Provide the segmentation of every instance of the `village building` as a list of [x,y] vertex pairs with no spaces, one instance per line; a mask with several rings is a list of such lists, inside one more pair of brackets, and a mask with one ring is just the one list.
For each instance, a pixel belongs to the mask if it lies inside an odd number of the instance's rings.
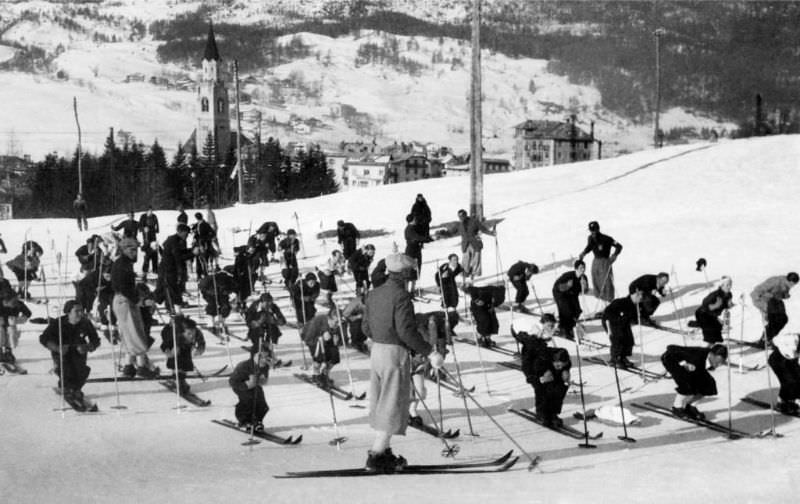
[[564,122],[537,120],[527,120],[515,126],[513,168],[517,170],[527,169],[601,158],[601,151],[602,143],[594,137],[594,127],[593,122],[589,133],[585,132],[578,125],[574,115]]

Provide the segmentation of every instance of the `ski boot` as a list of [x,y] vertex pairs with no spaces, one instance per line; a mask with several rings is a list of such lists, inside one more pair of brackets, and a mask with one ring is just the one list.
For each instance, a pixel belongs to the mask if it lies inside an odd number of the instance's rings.
[[140,366],[136,368],[136,375],[142,378],[155,378],[160,376],[160,372],[159,368],[155,366],[151,368],[146,366]]
[[254,432],[260,432],[258,433],[264,432],[265,429],[263,423],[259,421],[258,421],[254,424],[253,428]]
[[706,419],[705,415],[701,412],[695,407],[691,405],[688,405],[684,408],[688,417],[695,420],[703,421]]
[[778,404],[778,409],[781,413],[789,415],[797,415],[800,411],[800,407],[796,402],[792,401],[783,401]]
[[15,358],[10,347],[2,347],[0,350],[0,362],[5,363],[14,364],[16,359]]
[[122,369],[121,372],[123,377],[126,378],[134,378],[136,375],[137,371],[134,365],[130,364],[126,364]]
[[422,418],[418,415],[410,415],[409,418],[409,424],[415,426],[422,426],[423,424]]

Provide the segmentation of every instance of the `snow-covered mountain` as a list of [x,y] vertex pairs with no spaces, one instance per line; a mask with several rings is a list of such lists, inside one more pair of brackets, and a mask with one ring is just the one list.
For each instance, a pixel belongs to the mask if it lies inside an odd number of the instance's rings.
[[[203,2],[125,0],[87,4],[21,2],[0,4],[0,60],[14,57],[14,44],[42,49],[47,55],[48,65],[28,72],[0,72],[0,97],[7,106],[7,120],[0,132],[0,141],[36,158],[55,150],[62,154],[73,152],[77,139],[71,99],[77,97],[85,150],[99,152],[110,127],[132,133],[139,140],[150,145],[156,138],[168,151],[187,139],[195,125],[195,84],[201,55],[183,65],[160,63],[156,53],[158,43],[145,34],[147,23],[196,10]],[[309,55],[287,63],[243,75],[243,116],[248,133],[255,133],[259,116],[262,137],[319,142],[329,147],[358,138],[371,142],[430,141],[452,147],[458,152],[468,151],[469,44],[449,38],[433,39],[367,31],[337,39],[309,33],[283,36],[278,43],[303,42]],[[636,124],[605,109],[600,95],[594,87],[571,83],[567,78],[547,72],[547,61],[510,57],[483,51],[484,126],[485,146],[489,155],[511,158],[513,126],[529,118],[561,121],[576,113],[580,125],[588,131],[592,120],[606,156],[637,150],[651,144],[651,126]],[[228,2],[228,9],[213,1],[215,21],[250,23],[271,21],[290,12],[317,12],[322,2],[301,3]],[[729,129],[733,126],[675,109],[662,114],[662,128],[681,127]],[[358,52],[369,46],[380,48],[395,47],[398,56],[411,63],[403,67],[382,62],[368,63]],[[343,106],[357,114],[353,117],[340,114]],[[219,45],[223,60],[227,59],[224,40]]]
[[[119,397],[113,383],[88,384],[83,391],[100,405],[101,415],[85,416],[59,410],[50,355],[37,341],[43,326],[26,323],[16,355],[30,373],[25,376],[0,376],[0,445],[5,458],[0,474],[4,502],[136,502],[160,500],[203,503],[232,499],[289,502],[504,502],[788,502],[795,496],[799,426],[795,419],[779,415],[773,420],[782,438],[728,440],[717,432],[633,408],[632,404],[647,401],[670,406],[675,389],[671,380],[645,382],[636,374],[620,373],[623,401],[642,421],[627,432],[639,441],[633,445],[616,440],[622,427],[590,420],[589,430],[605,433],[596,450],[579,449],[576,442],[505,412],[509,406],[532,407],[531,389],[520,373],[496,364],[510,358],[460,343],[455,346],[466,383],[477,387],[475,398],[527,453],[541,455],[540,471],[526,472],[524,458],[512,472],[489,476],[402,476],[355,479],[275,480],[271,476],[294,470],[361,466],[372,441],[366,409],[336,400],[338,430],[333,428],[329,396],[291,376],[298,368],[273,371],[265,392],[271,408],[265,423],[275,432],[304,434],[304,444],[292,449],[265,443],[248,449],[240,445],[247,437],[212,424],[211,419],[231,418],[236,398],[223,378],[192,382],[194,391],[213,402],[208,409],[175,410],[176,397],[155,383],[119,383]],[[752,287],[767,277],[799,269],[800,241],[796,236],[799,136],[775,136],[644,151],[618,158],[488,176],[484,184],[486,215],[499,219],[497,240],[485,238],[484,274],[501,273],[519,259],[537,262],[542,271],[531,279],[545,311],[553,311],[552,283],[585,245],[587,221],[595,220],[625,247],[614,267],[618,294],[641,273],[670,272],[674,298],[665,298],[654,317],[664,325],[683,330],[704,296],[723,274],[733,278],[732,339],[756,340],[761,332],[761,319],[748,297]],[[419,192],[428,197],[435,224],[453,220],[459,208],[468,206],[469,182],[465,178],[428,180],[290,202],[248,205],[216,211],[224,257],[245,240],[243,230],[269,219],[302,232],[302,272],[311,271],[336,244],[315,238],[318,231],[332,229],[338,219],[353,221],[359,228],[387,231],[374,239],[379,258],[390,251],[393,240],[402,243],[403,218]],[[77,268],[72,252],[90,233],[103,232],[122,215],[90,218],[88,232],[79,233],[71,219],[4,220],[3,239],[13,255],[26,237],[42,243],[52,312],[69,293],[69,287],[58,283],[57,252],[65,259],[61,273],[72,277]],[[720,393],[698,405],[712,420],[727,425],[729,404],[734,428],[756,433],[772,425],[769,413],[738,401],[743,396],[769,397],[766,371],[739,373],[737,363],[764,364],[764,353],[732,344],[731,374],[725,366],[713,371]],[[444,391],[441,402],[447,428],[461,428],[459,461],[518,450],[480,409],[471,405],[471,422],[479,437],[470,437],[462,400]],[[635,326],[634,360],[661,372],[660,355],[668,344],[683,344],[681,335]],[[618,397],[612,368],[583,363],[587,408],[616,405]],[[394,439],[393,449],[415,463],[443,463],[440,441],[411,429],[406,437]],[[247,354],[232,344],[230,362],[226,347],[210,335],[208,349],[195,363],[203,372],[245,359]],[[348,365],[357,391],[366,390],[369,362],[352,352],[333,372],[333,379],[349,389]],[[431,287],[435,262],[460,249],[457,237],[426,244],[420,284]],[[303,362],[297,332],[285,327],[277,351],[280,358]],[[112,376],[113,355],[106,341],[89,359],[93,376]],[[514,348],[508,326],[524,328],[533,318],[500,312],[499,345]],[[788,332],[800,331],[800,295],[787,299]],[[568,394],[562,417],[580,429],[572,414],[582,408],[578,395]],[[597,321],[587,322],[587,337],[603,342],[606,337]],[[157,212],[165,230],[175,221],[175,211]],[[347,276],[340,284],[340,297],[348,298],[353,281]],[[436,387],[429,389],[428,404],[438,416]],[[349,437],[339,450],[327,444],[337,434]],[[705,274],[694,269],[699,256],[708,260]],[[35,316],[45,316],[45,304],[30,304]],[[34,281],[33,295],[44,298],[43,283]],[[470,324],[457,327],[460,336],[472,338]],[[150,353],[163,368],[164,357],[156,347]],[[230,322],[237,336],[244,330],[233,315]],[[591,295],[582,303],[589,312],[597,306]],[[278,301],[289,319],[293,312],[284,299]],[[432,304],[418,303],[417,311],[433,310]],[[196,309],[192,312],[204,325],[209,320]],[[697,335],[687,335],[688,344],[698,344]],[[575,345],[558,339],[574,355]],[[128,409],[112,410],[118,399]],[[582,353],[608,354],[582,348]],[[280,295],[280,284],[269,288]]]

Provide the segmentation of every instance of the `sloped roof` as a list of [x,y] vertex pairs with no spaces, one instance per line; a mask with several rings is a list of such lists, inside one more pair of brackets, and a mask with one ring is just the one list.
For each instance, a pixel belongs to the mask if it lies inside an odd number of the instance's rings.
[[219,61],[220,58],[215,39],[213,28],[213,24],[210,23],[207,42],[204,53],[204,60],[212,60]]
[[[573,127],[570,123],[553,121],[539,120],[527,120],[515,126],[518,135],[521,129],[527,137],[547,139],[565,140],[569,140],[573,139],[572,132]],[[589,141],[593,140],[591,136],[576,125],[574,139],[584,141]]]

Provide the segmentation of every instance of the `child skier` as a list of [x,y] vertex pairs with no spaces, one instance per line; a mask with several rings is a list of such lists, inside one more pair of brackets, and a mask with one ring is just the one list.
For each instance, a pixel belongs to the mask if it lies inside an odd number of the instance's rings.
[[270,409],[265,399],[263,388],[268,379],[271,359],[271,353],[268,348],[262,347],[253,357],[237,364],[229,379],[229,384],[239,399],[235,407],[235,414],[239,427],[248,429],[252,428],[258,432],[263,431],[263,419]]
[[253,342],[250,350],[251,355],[255,355],[262,346],[270,348],[276,343],[281,335],[280,326],[286,324],[286,320],[280,309],[273,301],[271,294],[267,293],[263,293],[258,300],[252,303],[248,308],[245,314],[245,318],[248,328],[248,338]]
[[[205,340],[195,321],[186,316],[178,315],[169,324],[165,325],[161,332],[162,342],[160,347],[167,358],[166,367],[174,371],[177,363],[179,390],[181,394],[189,393],[190,388],[185,379],[186,374],[194,370],[193,356],[199,356],[203,354],[206,346]],[[174,372],[172,377],[168,381],[174,381]],[[174,347],[177,341],[177,353]]]

